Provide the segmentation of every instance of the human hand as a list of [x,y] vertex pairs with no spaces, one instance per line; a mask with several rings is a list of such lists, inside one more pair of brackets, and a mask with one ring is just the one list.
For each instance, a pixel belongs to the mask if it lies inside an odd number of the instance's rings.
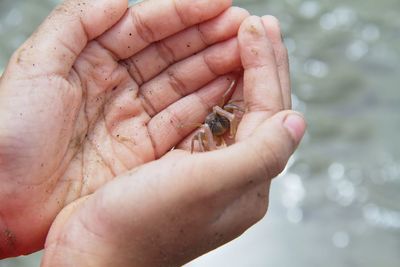
[[235,37],[240,24],[248,14],[244,9],[230,8],[231,0],[203,0],[199,1],[167,0],[150,0],[140,3],[129,9],[127,0],[68,0],[56,9],[32,36],[13,56],[0,81],[0,233],[0,258],[29,253],[42,248],[49,228],[55,217],[63,207],[81,197],[95,192],[98,188],[118,175],[162,156],[181,141],[192,129],[175,127],[181,120],[200,121],[206,112],[206,105],[216,104],[225,87],[224,75],[241,66]]
[[250,17],[243,22],[238,35],[241,58],[244,69],[243,91],[239,88],[237,99],[243,94],[246,112],[240,124],[236,137],[237,143],[223,149],[209,152],[193,154],[181,149],[175,149],[160,159],[141,166],[120,176],[92,195],[68,206],[60,213],[52,227],[47,240],[42,267],[53,266],[155,266],[179,266],[235,238],[263,217],[267,211],[270,180],[282,171],[288,159],[297,146],[305,131],[305,123],[301,116],[290,110],[290,90],[286,51],[281,41],[279,28],[276,19],[267,16],[262,18]]

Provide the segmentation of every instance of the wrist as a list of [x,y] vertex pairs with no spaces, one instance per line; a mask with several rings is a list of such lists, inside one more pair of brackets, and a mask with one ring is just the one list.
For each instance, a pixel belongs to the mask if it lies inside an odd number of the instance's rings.
[[[180,266],[191,259],[183,259],[182,253],[177,253],[179,248],[170,243],[167,247],[163,246],[162,240],[158,241],[159,236],[145,227],[135,227],[135,224],[124,225],[120,222],[116,222],[115,216],[107,213],[104,208],[94,207],[94,201],[86,201],[80,200],[67,207],[61,212],[52,226],[47,238],[41,267],[51,267],[55,266],[62,267],[78,266],[83,267],[107,267],[111,266],[116,267],[147,267]],[[99,210],[103,211],[99,216]],[[143,224],[150,226],[144,222],[140,222]]]

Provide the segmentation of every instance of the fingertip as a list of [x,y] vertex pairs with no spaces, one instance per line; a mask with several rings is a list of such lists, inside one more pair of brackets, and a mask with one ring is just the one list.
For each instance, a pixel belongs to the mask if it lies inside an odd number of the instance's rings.
[[127,8],[128,4],[127,0],[89,0],[85,1],[77,0],[68,0],[63,2],[57,7],[52,12],[35,32],[22,46],[14,56],[16,65],[20,65],[24,70],[34,75],[53,74],[58,74],[65,77],[70,71],[77,57],[82,51],[89,41],[97,37],[106,31],[121,18]]
[[274,23],[275,24],[279,25],[279,20],[277,19],[278,18],[272,15],[265,15],[260,18],[264,21],[270,21]]
[[227,9],[228,10],[224,13],[235,19],[229,19],[232,21],[229,23],[235,24],[236,28],[236,33],[240,30],[241,26],[245,20],[249,17],[250,17],[250,13],[245,9],[240,7],[234,6]]
[[252,16],[247,17],[243,22],[239,30],[239,34],[252,36],[253,38],[256,37],[265,36],[265,32],[264,27],[262,23],[262,21],[260,17],[252,15]]
[[231,7],[224,12],[220,15],[199,25],[198,30],[201,34],[202,41],[207,44],[211,44],[237,36],[238,30],[243,21],[249,16],[248,11],[242,8],[238,7]]
[[243,66],[246,69],[253,67],[257,67],[261,65],[265,65],[266,59],[272,56],[273,52],[272,47],[268,39],[264,26],[260,17],[254,16],[250,16],[245,19],[239,29],[238,38],[240,50],[241,57]]
[[246,9],[245,9],[237,6],[233,6],[229,9],[232,13],[236,14],[237,17],[244,18],[241,20],[243,20],[251,15],[250,14]]
[[271,149],[280,152],[276,154],[281,154],[283,159],[288,159],[298,146],[306,130],[306,122],[304,116],[297,112],[290,110],[286,110],[278,113],[268,119],[263,121],[257,128],[249,140],[252,140],[261,144],[267,145]]
[[221,0],[217,1],[213,0],[200,0],[194,1],[178,0],[174,0],[174,5],[176,9],[182,20],[187,26],[197,24],[208,19],[215,17],[223,12],[232,6],[232,0]]
[[274,16],[270,15],[266,15],[262,17],[261,18],[261,19],[267,34],[273,43],[283,43],[283,34],[282,36],[280,21]]
[[118,21],[124,15],[128,8],[128,0],[121,0],[115,1],[103,0],[101,1],[98,0],[90,2],[90,9],[99,11],[101,12],[92,12],[80,17],[84,24],[86,32],[88,35],[89,40],[93,39],[97,37],[102,34]]
[[296,112],[292,112],[288,114],[287,114],[284,120],[283,121],[283,126],[287,129],[295,144],[298,145],[304,135],[307,126],[306,123],[304,116],[300,113]]
[[272,15],[265,15],[261,17],[261,19],[265,26],[272,25],[280,29],[280,22],[278,18]]

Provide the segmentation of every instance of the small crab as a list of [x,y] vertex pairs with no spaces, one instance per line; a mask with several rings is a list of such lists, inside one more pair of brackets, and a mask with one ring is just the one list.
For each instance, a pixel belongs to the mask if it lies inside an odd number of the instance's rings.
[[191,153],[193,153],[196,141],[198,142],[200,151],[202,152],[209,151],[217,149],[217,144],[222,144],[222,147],[226,145],[224,140],[222,136],[229,130],[229,137],[234,139],[239,121],[237,115],[233,112],[238,111],[243,112],[245,111],[235,104],[233,103],[238,101],[230,101],[224,106],[225,99],[235,88],[237,84],[237,80],[235,78],[232,82],[225,93],[224,93],[221,105],[214,106],[211,113],[205,118],[205,123],[201,125],[191,141]]

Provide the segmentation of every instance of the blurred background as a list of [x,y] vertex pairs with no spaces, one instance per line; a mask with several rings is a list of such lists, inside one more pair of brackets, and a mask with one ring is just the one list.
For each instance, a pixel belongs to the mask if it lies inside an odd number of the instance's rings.
[[[280,19],[291,61],[294,108],[306,114],[309,125],[308,132],[299,150],[291,160],[285,172],[273,182],[268,216],[235,241],[204,256],[187,265],[191,267],[216,266],[241,266],[305,267],[314,266],[337,267],[400,267],[400,143],[397,139],[400,135],[400,1],[396,0],[310,0],[236,0],[235,4],[246,8],[256,15],[273,14]],[[0,0],[0,72],[5,66],[10,55],[29,35],[59,1],[55,0]],[[0,267],[23,266],[39,266],[40,257],[40,253],[32,256],[0,261]]]

